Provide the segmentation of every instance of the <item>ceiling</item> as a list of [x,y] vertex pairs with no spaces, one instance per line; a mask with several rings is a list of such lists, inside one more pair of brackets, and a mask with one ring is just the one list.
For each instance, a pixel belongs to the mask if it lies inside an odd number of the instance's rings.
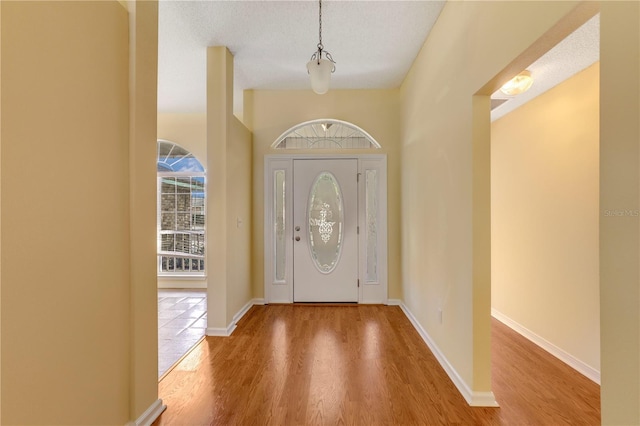
[[[161,0],[159,6],[158,107],[159,112],[206,112],[206,46],[227,46],[234,56],[234,112],[240,115],[242,110],[242,91],[246,89],[309,89],[310,85],[305,65],[315,51],[318,40],[318,2],[314,0],[273,1],[269,0],[248,1],[244,0],[192,1]],[[331,84],[332,89],[366,89],[399,87],[444,6],[444,1],[420,0],[401,1],[325,0],[323,4],[323,44],[337,63]],[[534,84],[530,92],[510,98],[497,92],[491,98],[508,98],[506,102],[492,111],[492,120],[498,118],[599,60],[599,17],[596,16],[528,68],[534,77]]]
[[[160,112],[204,112],[206,108],[206,46],[227,46],[234,56],[234,111],[241,110],[242,89],[306,89],[310,87],[306,66],[318,43],[318,2],[305,0],[289,1],[161,1],[159,5],[159,50],[158,107]],[[323,21],[323,44],[337,63],[330,87],[336,89],[362,89],[399,87],[444,5],[444,1],[361,1],[325,0],[322,5]]]

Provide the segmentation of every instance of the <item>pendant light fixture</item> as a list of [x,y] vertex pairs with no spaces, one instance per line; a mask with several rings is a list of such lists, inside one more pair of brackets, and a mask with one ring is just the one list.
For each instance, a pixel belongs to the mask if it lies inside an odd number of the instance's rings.
[[335,72],[335,62],[329,52],[325,51],[322,42],[322,0],[319,0],[319,42],[317,46],[317,51],[311,56],[311,60],[307,64],[307,69],[310,76],[312,90],[318,94],[324,94],[329,90],[330,78],[332,73]]

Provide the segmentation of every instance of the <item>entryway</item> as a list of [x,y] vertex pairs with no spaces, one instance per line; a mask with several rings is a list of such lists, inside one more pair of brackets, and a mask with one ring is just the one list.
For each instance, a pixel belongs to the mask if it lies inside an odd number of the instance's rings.
[[266,303],[332,302],[387,303],[386,166],[386,156],[369,154],[353,155],[308,155],[292,154],[267,156],[265,160],[265,299]]

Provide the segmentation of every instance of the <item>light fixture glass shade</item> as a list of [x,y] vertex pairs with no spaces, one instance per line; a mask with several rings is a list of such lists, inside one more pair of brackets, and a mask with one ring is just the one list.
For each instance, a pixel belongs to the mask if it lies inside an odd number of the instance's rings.
[[533,79],[531,75],[530,71],[526,70],[516,76],[504,85],[502,87],[500,90],[503,93],[507,95],[517,95],[525,92],[531,87],[533,83]]
[[325,59],[313,59],[307,63],[307,67],[310,77],[312,90],[318,94],[324,94],[328,92],[330,83],[331,74],[334,68],[334,64],[330,61]]

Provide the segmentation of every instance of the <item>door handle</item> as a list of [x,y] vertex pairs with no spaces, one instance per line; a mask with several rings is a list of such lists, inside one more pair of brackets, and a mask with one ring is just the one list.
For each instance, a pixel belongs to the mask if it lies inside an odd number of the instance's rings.
[[295,239],[295,241],[300,241],[300,236],[296,236]]

